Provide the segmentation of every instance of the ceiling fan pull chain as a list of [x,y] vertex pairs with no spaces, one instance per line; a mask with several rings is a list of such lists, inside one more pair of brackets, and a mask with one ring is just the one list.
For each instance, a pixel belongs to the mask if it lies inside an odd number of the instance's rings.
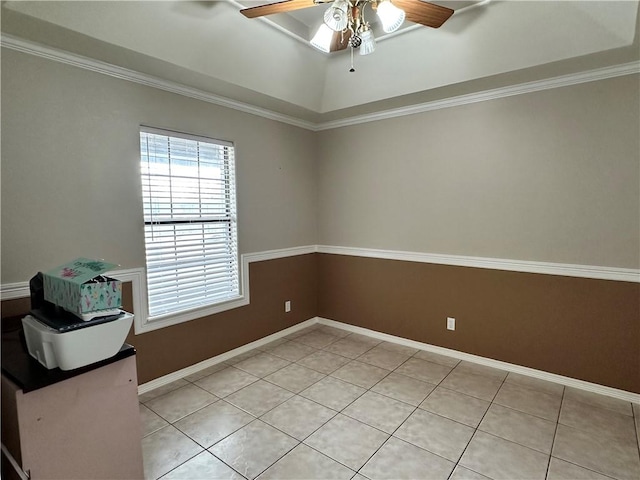
[[353,64],[354,60],[353,61],[354,55],[354,47],[352,46],[350,47],[351,53],[350,52],[351,62],[351,67],[349,71],[350,72],[352,73],[355,72],[355,69]]

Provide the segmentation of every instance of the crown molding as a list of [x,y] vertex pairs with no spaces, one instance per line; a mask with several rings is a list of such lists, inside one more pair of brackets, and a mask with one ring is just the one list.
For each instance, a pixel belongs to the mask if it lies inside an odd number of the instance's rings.
[[97,73],[155,88],[188,97],[313,131],[321,131],[442,109],[562,87],[622,76],[640,73],[640,61],[608,67],[531,82],[504,87],[403,107],[326,122],[311,122],[207,92],[178,83],[51,47],[3,33],[0,38],[0,45],[13,50],[84,69]]
[[178,83],[118,66],[23,39],[3,33],[0,38],[1,46],[20,52],[28,54],[120,79],[162,90],[209,103],[306,129],[311,130],[315,129],[315,124],[304,120],[214,94]]
[[327,130],[376,121],[388,119],[470,104],[541,91],[633,74],[640,74],[640,61],[618,65],[536,81],[488,90],[414,105],[392,109],[316,124],[315,131]]

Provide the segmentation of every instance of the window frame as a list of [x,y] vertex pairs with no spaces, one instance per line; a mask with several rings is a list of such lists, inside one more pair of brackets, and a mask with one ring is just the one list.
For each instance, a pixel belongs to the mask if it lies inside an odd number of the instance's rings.
[[[140,333],[188,321],[243,306],[249,303],[244,293],[246,288],[245,283],[247,272],[238,249],[239,239],[237,213],[238,206],[237,197],[237,188],[236,161],[235,157],[236,147],[233,142],[166,129],[140,125],[138,133],[139,143],[138,159],[140,171],[139,175],[143,206],[142,223],[144,230],[148,223],[145,217],[145,208],[146,204],[143,189],[144,173],[143,175],[142,134],[146,133],[201,142],[233,148],[233,176],[224,183],[233,189],[234,212],[230,213],[235,233],[234,237],[235,261],[237,284],[237,294],[211,303],[189,307],[180,310],[157,314],[152,316],[149,311],[148,276],[147,246],[146,232],[144,235],[145,271],[143,278],[142,294],[144,299],[142,317],[139,322],[140,328]],[[172,222],[163,221],[163,225]],[[205,224],[207,222],[194,222]]]

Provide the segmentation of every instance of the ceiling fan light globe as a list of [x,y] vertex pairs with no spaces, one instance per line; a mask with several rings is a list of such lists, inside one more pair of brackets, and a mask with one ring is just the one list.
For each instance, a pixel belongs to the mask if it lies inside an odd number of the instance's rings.
[[377,14],[382,24],[383,31],[386,33],[391,33],[397,30],[401,26],[405,19],[405,12],[401,9],[392,4],[390,0],[384,0],[378,4],[377,10]]
[[333,32],[326,24],[322,24],[310,42],[311,45],[317,49],[326,53],[329,53],[331,49],[331,43]]
[[338,32],[342,31],[348,26],[348,6],[347,1],[337,0],[324,12],[324,23],[331,29]]
[[360,55],[367,55],[372,53],[375,51],[376,45],[375,38],[371,30],[366,30],[359,35],[362,41],[359,50]]

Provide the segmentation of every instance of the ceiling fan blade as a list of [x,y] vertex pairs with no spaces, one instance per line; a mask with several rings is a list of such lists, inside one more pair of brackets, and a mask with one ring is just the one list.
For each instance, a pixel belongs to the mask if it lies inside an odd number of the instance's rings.
[[449,19],[454,12],[454,10],[438,5],[432,3],[424,2],[420,0],[392,0],[393,4],[405,11],[406,19],[410,21],[434,28],[440,27],[445,21]]
[[330,47],[330,52],[338,51],[347,48],[349,40],[352,34],[351,30],[347,30],[343,32],[334,32],[331,42]]
[[312,7],[318,5],[312,0],[286,0],[278,2],[254,7],[246,8],[239,11],[247,18],[254,18],[267,15]]

